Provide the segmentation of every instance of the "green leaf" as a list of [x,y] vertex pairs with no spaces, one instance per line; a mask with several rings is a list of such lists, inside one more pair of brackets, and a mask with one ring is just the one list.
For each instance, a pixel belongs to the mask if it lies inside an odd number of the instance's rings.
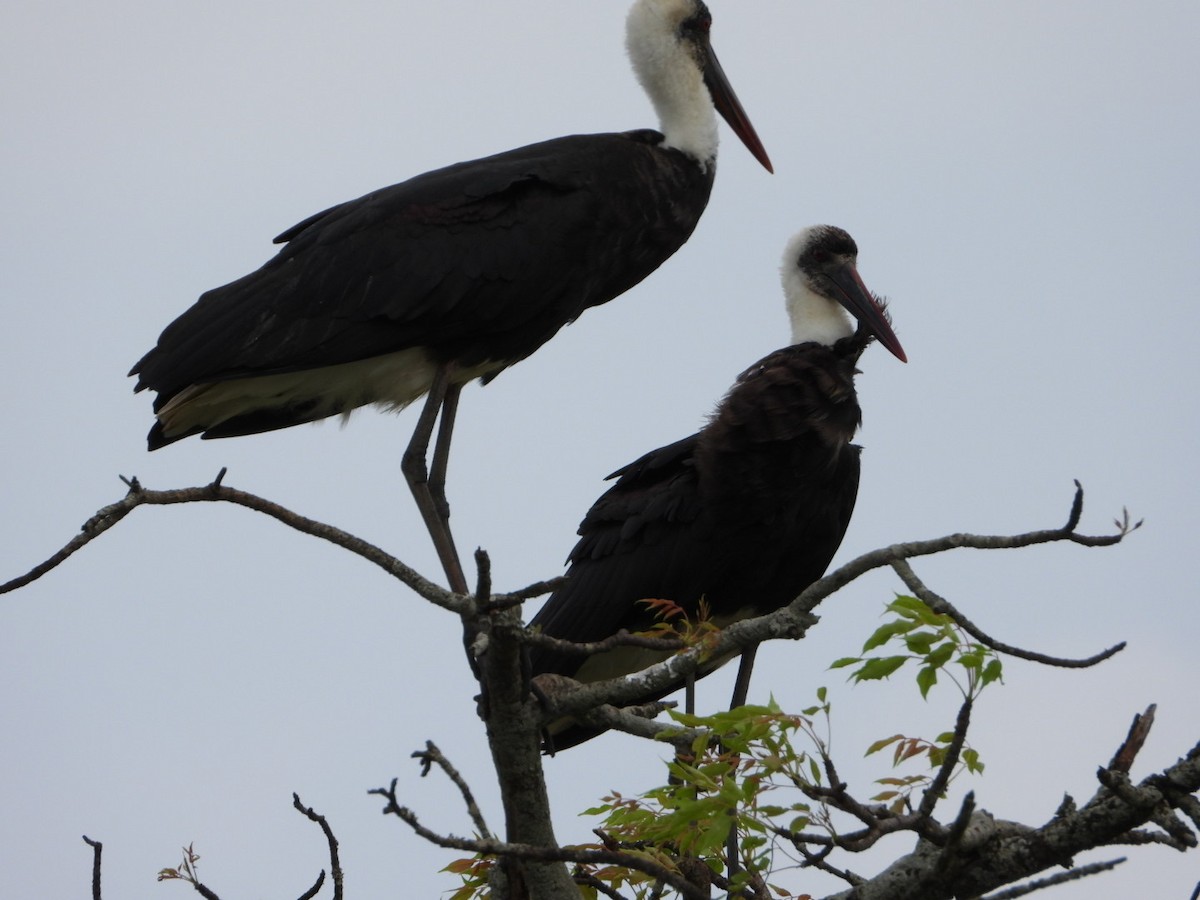
[[981,686],[984,686],[994,681],[1002,679],[1003,662],[998,658],[993,658],[984,668],[981,678]]
[[701,830],[695,843],[691,845],[692,852],[699,856],[710,853],[724,846],[730,832],[733,820],[727,815],[719,815],[709,820],[708,825]]
[[838,669],[854,665],[862,661],[860,657],[843,657],[833,662],[829,667],[831,669]]
[[888,677],[900,668],[909,658],[904,656],[893,656],[891,657],[874,658],[865,662],[861,668],[855,672],[853,677],[856,682],[874,680],[880,680]]
[[922,601],[914,597],[902,595],[898,595],[895,600],[887,606],[888,610],[907,617],[915,619],[925,624],[937,626],[945,622],[947,617],[935,613]]
[[941,667],[952,658],[956,647],[954,643],[948,641],[939,645],[930,652],[927,657],[927,663],[932,666],[937,667]]
[[787,830],[793,833],[799,833],[809,826],[811,819],[807,816],[798,816],[789,823]]
[[924,630],[905,636],[905,645],[909,651],[917,655],[923,656],[929,653],[931,647],[936,640],[938,640],[939,634],[935,632],[925,631]]
[[822,782],[822,772],[816,759],[810,756],[809,761],[810,772],[813,784],[820,785]]
[[921,695],[923,699],[927,698],[929,690],[937,683],[937,670],[935,666],[930,665],[922,668],[918,673],[917,678],[917,682]]
[[982,774],[984,767],[979,759],[979,755],[977,751],[969,748],[965,748],[962,753],[962,759],[969,771],[974,774]]
[[969,670],[978,672],[982,670],[984,655],[984,648],[976,646],[960,655],[959,660],[959,664]]
[[918,626],[917,622],[909,620],[898,620],[883,624],[868,638],[863,647],[863,652],[867,652],[882,645],[895,636],[905,634]]
[[893,601],[886,605],[886,609],[891,612],[916,618],[928,611],[928,607],[921,601],[914,597],[906,595],[897,595]]

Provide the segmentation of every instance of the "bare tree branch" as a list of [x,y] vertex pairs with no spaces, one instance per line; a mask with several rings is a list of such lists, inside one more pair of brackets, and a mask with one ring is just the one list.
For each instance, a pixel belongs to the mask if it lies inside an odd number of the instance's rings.
[[927,587],[904,558],[892,561],[891,566],[908,588],[935,613],[948,615],[978,642],[1000,653],[1046,665],[1065,668],[1084,668],[1093,666],[1113,656],[1125,648],[1125,642],[1121,642],[1099,653],[1085,659],[1070,659],[1049,656],[1038,652],[1025,650],[1002,642],[983,631],[950,602]]
[[1115,859],[1084,865],[1018,886],[991,894],[980,900],[1013,900],[1036,892],[1090,876],[1110,871],[1126,861],[1126,856]]
[[946,751],[945,757],[935,776],[925,790],[917,811],[918,815],[930,817],[944,793],[959,759],[960,754],[965,743],[970,721],[972,706],[971,698],[967,697],[960,708],[957,718],[952,740]]
[[325,540],[378,566],[435,605],[460,614],[469,611],[469,601],[460,595],[455,595],[425,578],[396,558],[370,543],[333,526],[304,517],[280,505],[249,493],[222,486],[221,481],[225,473],[223,468],[212,483],[201,487],[156,491],[143,488],[137,479],[124,479],[130,488],[124,498],[101,509],[82,526],[80,533],[54,555],[25,574],[0,586],[0,594],[25,586],[53,569],[120,521],[139,506],[205,502],[226,502],[263,513],[298,531]]
[[101,858],[103,846],[101,842],[92,840],[85,835],[81,837],[87,844],[93,848],[92,896],[94,900],[102,900],[101,889]]
[[592,888],[599,894],[614,900],[628,900],[625,897],[607,885],[592,876],[580,871],[576,871],[572,876],[578,884],[584,885]]
[[[1118,543],[1142,523],[1130,524],[1127,513],[1117,523],[1116,534],[1096,536],[1080,534],[1076,530],[1082,510],[1083,492],[1077,481],[1076,490],[1067,524],[1063,527],[1029,532],[1011,536],[958,533],[930,540],[899,543],[861,555],[810,585],[788,606],[766,615],[738,622],[722,630],[702,646],[693,647],[632,675],[581,685],[574,690],[556,692],[553,703],[545,710],[544,722],[566,715],[575,715],[603,704],[625,705],[681,682],[709,659],[735,653],[766,640],[802,638],[817,620],[812,611],[826,598],[867,572],[914,558],[962,548],[985,549],[1012,549],[1064,541],[1090,547],[1110,546]],[[1103,658],[1121,649],[1116,647],[1099,656]],[[526,632],[525,641],[541,641]]]
[[[333,900],[342,900],[343,894],[343,872],[340,865],[338,849],[338,843],[325,817],[315,812],[313,808],[303,805],[297,793],[293,793],[293,806],[310,820],[319,825],[325,835],[328,845],[333,883]],[[323,884],[325,873],[321,871],[313,887],[305,894],[301,896],[300,900],[311,900],[320,889]]]
[[390,788],[375,788],[368,793],[381,795],[389,801],[382,812],[397,816],[424,839],[437,846],[468,852],[482,856],[551,862],[595,863],[617,865],[643,872],[668,884],[689,900],[708,900],[707,895],[697,890],[695,886],[670,869],[651,860],[645,856],[607,849],[551,845],[541,846],[485,839],[471,839],[439,834],[422,826],[414,812],[398,803],[396,792],[397,780],[393,779]]
[[525,600],[535,598],[552,592],[562,586],[566,581],[566,576],[558,576],[547,580],[536,582],[522,589],[505,593],[493,595],[490,602],[495,608],[519,604]]
[[1126,739],[1116,753],[1110,763],[1108,768],[1112,770],[1127,773],[1129,772],[1135,759],[1145,742],[1153,725],[1156,709],[1156,704],[1151,704],[1144,713],[1135,716]]
[[560,653],[578,656],[589,656],[619,647],[635,647],[659,651],[671,652],[685,649],[688,645],[679,638],[651,637],[639,634],[634,634],[623,629],[603,640],[577,643],[545,634],[537,630],[527,630],[522,639],[525,643],[550,649]]
[[432,741],[426,741],[426,749],[422,751],[415,751],[412,756],[422,761],[422,777],[426,777],[434,764],[438,765],[458,788],[466,806],[469,815],[482,838],[492,840],[494,836],[488,827],[480,809],[467,782]]

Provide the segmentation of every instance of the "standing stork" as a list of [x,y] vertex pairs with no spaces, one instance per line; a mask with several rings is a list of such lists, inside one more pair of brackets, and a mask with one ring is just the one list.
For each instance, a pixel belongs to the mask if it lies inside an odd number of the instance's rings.
[[[862,420],[854,384],[857,359],[876,337],[896,358],[907,360],[880,301],[870,294],[856,270],[857,246],[848,233],[833,226],[816,226],[795,235],[784,252],[782,279],[794,344],[770,354],[742,373],[700,432],[650,452],[608,477],[618,480],[589,510],[581,525],[564,586],[555,591],[530,624],[546,635],[575,642],[599,642],[623,630],[633,633],[652,628],[656,615],[645,599],[671,600],[696,622],[703,602],[713,623],[720,627],[784,607],[824,573],[846,531],[856,501],[861,449],[851,442]],[[586,658],[533,646],[531,657],[533,675],[552,673],[590,682],[632,673],[669,656],[667,652],[621,646]],[[600,733],[567,719],[550,724],[550,749],[570,747]],[[641,700],[659,699],[680,687],[680,682]],[[703,676],[728,660],[726,656],[697,674]]]
[[[319,420],[370,404],[396,411],[429,394],[401,465],[454,591],[468,590],[450,533],[444,483],[453,421],[461,386],[476,377],[486,383],[505,368],[527,357],[586,309],[609,301],[643,280],[687,241],[706,206],[714,179],[718,137],[715,111],[720,113],[763,167],[772,168],[765,151],[708,42],[712,16],[702,0],[636,0],[627,18],[627,46],[633,68],[657,111],[661,129],[562,137],[436,170],[319,212],[276,237],[283,249],[257,271],[208,292],[163,331],[156,346],[132,367],[137,390],[154,389],[156,422],[147,436],[150,450],[198,433],[205,439],[247,435]],[[440,412],[441,422],[430,469],[427,463],[429,443]]]

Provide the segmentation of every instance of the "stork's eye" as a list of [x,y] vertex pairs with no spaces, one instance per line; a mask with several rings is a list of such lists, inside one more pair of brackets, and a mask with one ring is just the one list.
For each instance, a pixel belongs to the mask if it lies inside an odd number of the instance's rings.
[[685,35],[693,33],[702,35],[706,35],[710,33],[712,20],[711,15],[705,6],[701,5],[697,12],[682,22],[680,26],[680,32]]

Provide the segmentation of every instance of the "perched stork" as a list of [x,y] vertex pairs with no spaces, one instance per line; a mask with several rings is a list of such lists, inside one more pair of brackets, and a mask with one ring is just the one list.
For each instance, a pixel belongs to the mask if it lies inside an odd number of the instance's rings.
[[[156,346],[132,367],[137,390],[154,389],[156,422],[147,437],[150,450],[198,433],[204,439],[247,435],[347,414],[368,403],[395,411],[429,394],[402,466],[454,590],[467,590],[450,535],[444,489],[445,469],[459,390],[474,377],[485,382],[532,353],[585,310],[608,301],[642,281],[689,238],[707,204],[715,172],[718,137],[715,112],[719,112],[762,165],[771,171],[770,160],[709,45],[710,13],[702,0],[636,0],[627,18],[627,45],[633,68],[658,113],[661,129],[561,137],[427,173],[320,212],[276,237],[283,249],[257,271],[208,292],[163,331]],[[442,418],[430,472],[425,460],[438,412]]]
[[[907,360],[881,303],[869,293],[857,271],[856,242],[841,228],[818,226],[802,231],[787,244],[781,274],[794,343],[765,357],[742,373],[700,432],[650,452],[611,475],[617,482],[595,502],[582,521],[564,586],[555,591],[530,624],[544,634],[575,642],[602,641],[623,629],[633,633],[652,628],[656,612],[643,600],[671,600],[696,621],[703,600],[712,622],[720,626],[782,608],[825,572],[845,533],[856,500],[861,450],[851,442],[862,420],[854,384],[858,356],[875,337],[902,362]],[[531,657],[533,675],[552,673],[590,682],[632,673],[666,657],[666,653],[624,646],[585,658],[534,646]],[[567,719],[551,724],[549,745],[560,750],[598,734]],[[642,701],[659,699],[682,685],[675,685]]]

